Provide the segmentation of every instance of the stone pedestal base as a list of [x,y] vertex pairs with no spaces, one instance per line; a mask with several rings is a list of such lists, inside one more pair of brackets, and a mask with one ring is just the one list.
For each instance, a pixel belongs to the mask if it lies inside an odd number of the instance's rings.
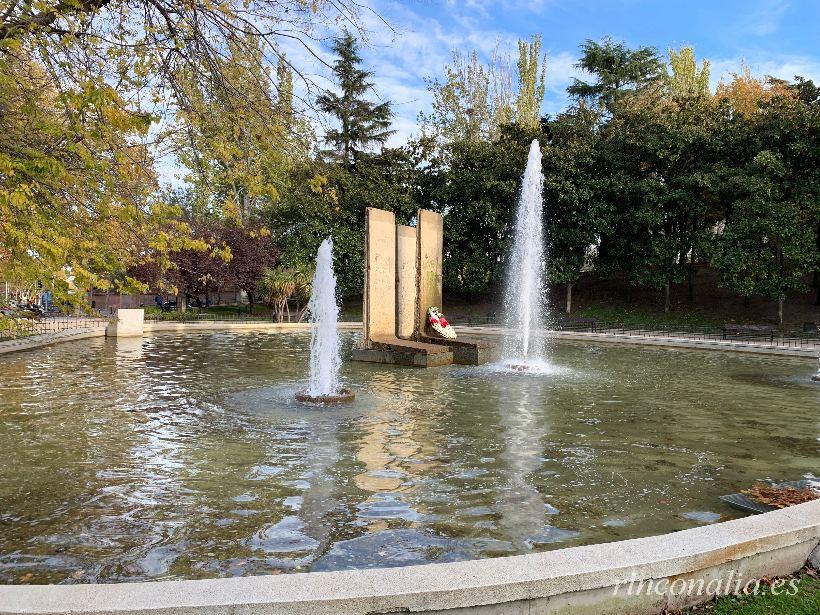
[[117,319],[106,327],[106,337],[139,337],[143,336],[144,330],[144,309],[118,309],[115,318]]
[[493,359],[494,352],[496,345],[490,342],[465,339],[448,340],[448,339],[429,337],[422,337],[421,341],[425,343],[430,343],[440,345],[447,346],[453,354],[453,362],[462,365],[481,365],[489,362]]
[[453,364],[453,352],[443,352],[431,354],[409,351],[399,351],[387,349],[353,349],[351,358],[356,361],[423,367],[428,368]]
[[361,349],[354,349],[352,356],[353,360],[369,362],[425,367],[435,367],[453,364],[453,353],[449,348],[434,344],[429,344],[408,340],[400,339],[393,336],[380,336],[371,338],[371,348]]

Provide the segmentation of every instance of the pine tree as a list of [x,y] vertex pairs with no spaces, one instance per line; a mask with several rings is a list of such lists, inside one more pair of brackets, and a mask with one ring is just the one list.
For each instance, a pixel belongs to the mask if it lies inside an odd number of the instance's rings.
[[625,93],[639,91],[657,80],[662,73],[663,67],[656,51],[650,47],[642,47],[632,50],[622,43],[617,42],[605,37],[601,43],[589,40],[582,45],[582,56],[576,67],[583,69],[593,77],[593,81],[587,82],[577,79],[566,89],[569,94],[579,99],[597,103],[603,109],[611,113],[615,105]]
[[370,80],[374,73],[358,68],[362,61],[356,40],[351,34],[346,34],[334,41],[333,50],[338,57],[333,66],[334,77],[341,91],[341,95],[328,90],[317,98],[317,104],[321,110],[334,116],[339,120],[340,128],[327,131],[325,142],[335,147],[331,154],[349,169],[353,169],[362,152],[371,144],[383,144],[393,132],[390,128],[392,113],[390,101],[377,104],[365,99],[365,93],[374,86]]

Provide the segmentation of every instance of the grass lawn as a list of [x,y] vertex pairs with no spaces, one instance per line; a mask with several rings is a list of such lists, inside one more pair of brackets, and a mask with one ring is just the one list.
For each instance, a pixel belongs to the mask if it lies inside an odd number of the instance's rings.
[[[196,319],[197,314],[230,317],[249,316],[249,308],[247,304],[241,305],[228,305],[212,306],[199,308],[193,307],[189,307],[185,313],[175,311],[163,312],[158,308],[154,306],[145,306],[145,312],[146,316],[159,317],[164,320],[187,320]],[[270,307],[262,304],[254,304],[253,317],[265,318],[272,318],[272,312]]]
[[774,595],[770,587],[761,584],[760,594],[754,595],[725,596],[707,604],[682,612],[687,615],[820,615],[820,579],[805,571],[792,578],[797,579],[797,591],[793,596],[788,595],[790,579],[786,579],[786,584],[781,587],[779,595]]
[[[577,318],[592,318],[601,323],[619,326],[662,329],[680,327],[686,329],[718,329],[728,322],[732,322],[736,320],[719,311],[706,310],[697,306],[680,306],[669,312],[664,312],[662,308],[651,305],[628,305],[618,301],[607,302],[588,300],[575,307],[570,317]],[[503,308],[488,302],[477,302],[473,304],[469,302],[456,300],[448,302],[445,297],[445,313],[450,321],[457,325],[471,318],[483,318],[493,314],[497,320],[503,313]],[[553,305],[552,316],[557,319],[567,316],[560,307]]]
[[652,328],[682,327],[687,328],[721,328],[728,320],[721,314],[712,313],[694,308],[679,308],[675,311],[665,312],[661,309],[644,306],[609,305],[592,303],[581,307],[571,316],[593,318],[603,323],[610,323],[628,327],[633,326]]

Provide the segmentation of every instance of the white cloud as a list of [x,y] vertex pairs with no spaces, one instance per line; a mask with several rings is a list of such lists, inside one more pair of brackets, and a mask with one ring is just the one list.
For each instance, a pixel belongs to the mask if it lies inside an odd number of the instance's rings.
[[814,58],[796,55],[773,54],[768,52],[757,51],[735,57],[715,60],[711,61],[711,86],[714,91],[721,80],[726,81],[731,80],[733,73],[740,73],[744,64],[748,66],[753,75],[760,77],[770,76],[782,79],[791,80],[797,75],[820,82],[820,61]]
[[772,34],[778,30],[781,22],[790,5],[789,0],[759,0],[756,5],[749,12],[740,22],[740,29],[745,33],[760,36],[764,36]]
[[365,67],[373,72],[375,94],[382,100],[391,100],[395,115],[393,128],[397,131],[387,144],[391,146],[402,145],[410,136],[418,134],[417,118],[420,111],[429,111],[432,99],[423,79],[440,77],[446,64],[450,62],[454,48],[464,52],[476,50],[482,59],[488,60],[497,46],[511,47],[517,37],[510,33],[482,26],[492,22],[485,18],[490,3],[477,0],[470,2],[443,2],[437,5],[442,8],[433,17],[414,12],[413,4],[425,4],[424,0],[415,2],[378,2],[373,8],[393,25],[397,31],[391,32],[374,14],[365,14],[365,27],[369,33],[362,50]]

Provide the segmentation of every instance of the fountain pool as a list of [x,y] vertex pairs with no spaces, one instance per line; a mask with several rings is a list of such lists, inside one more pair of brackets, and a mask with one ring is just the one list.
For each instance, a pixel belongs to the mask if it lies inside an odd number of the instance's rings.
[[[762,479],[794,479],[818,470],[820,388],[808,380],[816,367],[806,360],[715,352],[553,342],[550,362],[559,369],[547,376],[508,374],[499,379],[491,367],[450,367],[428,370],[356,363],[343,364],[342,377],[359,393],[353,405],[320,409],[295,402],[293,393],[304,388],[310,333],[166,332],[142,339],[86,340],[0,357],[0,527],[0,583],[67,583],[215,577],[279,572],[379,567],[501,556],[664,533],[739,515],[716,498]],[[356,335],[342,334],[342,358],[348,355]]]

